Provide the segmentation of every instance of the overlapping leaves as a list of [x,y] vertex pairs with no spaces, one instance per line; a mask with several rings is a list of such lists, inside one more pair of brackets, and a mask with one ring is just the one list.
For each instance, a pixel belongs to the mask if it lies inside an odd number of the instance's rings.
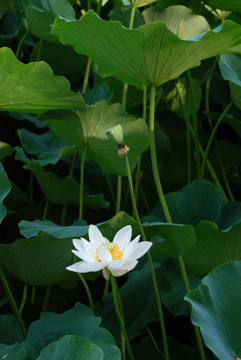
[[144,25],[134,30],[130,30],[122,27],[120,23],[116,22],[108,22],[101,19],[92,11],[88,11],[79,21],[68,21],[58,16],[55,21],[51,32],[59,36],[61,43],[72,45],[78,53],[87,55],[93,59],[98,65],[98,71],[103,76],[112,76],[116,77],[124,82],[138,86],[146,85],[156,87],[172,79],[176,78],[184,72],[192,67],[199,65],[201,60],[224,53],[241,51],[241,46],[239,40],[241,33],[241,26],[231,21],[226,21],[220,27],[208,32],[197,41],[191,41],[181,40],[167,28],[165,24],[161,22],[157,22]]

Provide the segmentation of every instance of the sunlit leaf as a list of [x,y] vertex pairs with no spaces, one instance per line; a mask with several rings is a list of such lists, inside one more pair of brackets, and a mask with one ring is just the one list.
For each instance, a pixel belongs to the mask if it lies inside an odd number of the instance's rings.
[[87,148],[87,158],[93,158],[100,167],[104,173],[110,174],[113,173],[125,176],[127,173],[125,159],[118,157],[118,151],[117,144],[112,143],[106,136],[105,131],[111,127],[119,124],[122,126],[124,134],[124,141],[130,149],[128,154],[131,170],[133,170],[142,152],[147,149],[149,142],[147,124],[141,119],[136,119],[132,116],[127,114],[120,104],[109,105],[107,101],[100,101],[84,111],[81,111],[76,114],[72,112],[50,112],[45,115],[45,122],[59,135],[65,138],[73,144],[79,147],[82,152],[85,145]]
[[199,34],[206,32],[210,30],[210,26],[205,18],[202,16],[194,14],[191,9],[186,7],[182,5],[175,5],[167,8],[163,10],[162,8],[157,6],[148,8],[143,11],[142,14],[146,23],[161,21],[165,23],[168,29],[169,29],[181,39],[189,39]]
[[26,64],[24,64],[17,60],[12,51],[8,48],[0,48],[0,110],[5,111],[30,112],[37,113],[44,112],[50,109],[80,109],[86,106],[85,105],[82,96],[71,91],[69,82],[63,77],[54,75],[48,64],[43,62],[37,62]]
[[203,36],[192,41],[181,40],[161,22],[156,22],[144,25],[134,30],[127,29],[121,26],[121,23],[115,22],[108,22],[101,19],[90,9],[79,21],[67,21],[60,17],[56,18],[51,32],[59,36],[61,43],[72,45],[78,53],[87,55],[93,59],[98,65],[98,72],[103,76],[114,76],[124,82],[138,86],[146,85],[149,86],[158,86],[181,75],[186,70],[199,65],[201,60],[224,53],[241,51],[240,39],[241,31],[241,26],[231,21],[226,21],[220,26],[214,30],[208,32]]

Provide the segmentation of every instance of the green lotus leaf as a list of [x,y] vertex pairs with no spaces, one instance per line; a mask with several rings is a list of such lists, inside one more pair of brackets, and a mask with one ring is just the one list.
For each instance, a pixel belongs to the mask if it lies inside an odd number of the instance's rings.
[[[218,188],[208,180],[201,179],[199,180],[195,180],[191,183],[185,186],[179,191],[170,193],[165,196],[170,213],[173,222],[179,224],[191,224],[195,226],[203,220],[209,220],[215,222],[221,230],[228,228],[241,220],[241,202],[224,202],[224,194],[222,190]],[[158,202],[151,215],[147,216],[143,220],[150,222],[165,221],[165,217],[160,203]]]
[[210,221],[202,221],[196,228],[195,234],[196,236],[196,242],[188,253],[184,254],[184,259],[188,274],[196,275],[202,277],[206,275],[215,268],[222,264],[232,261],[237,261],[241,260],[241,221],[230,228],[225,230],[220,230],[216,224]]
[[7,111],[26,112],[39,113],[44,112],[50,109],[80,109],[85,107],[84,101],[81,95],[77,94],[70,90],[70,84],[66,78],[59,76],[55,76],[47,63],[43,62],[37,62],[26,64],[20,62],[9,48],[0,48],[0,111]]
[[29,355],[28,353],[21,344],[16,343],[12,345],[10,345],[0,344],[0,355],[1,359],[5,359],[6,358],[9,360],[16,360],[14,359],[23,360],[29,360]]
[[192,304],[192,314],[191,319],[194,325],[199,326],[205,343],[220,360],[233,360],[241,357],[241,345],[240,341],[241,325],[240,299],[241,297],[241,261],[224,264],[215,269],[202,280],[202,284],[196,289],[189,292],[184,299],[188,301]]
[[25,2],[24,9],[29,31],[34,35],[38,37],[47,41],[55,42],[59,43],[58,38],[50,34],[50,24],[52,24],[54,20],[56,15],[61,15],[68,19],[75,20],[75,12],[73,8],[70,4],[68,0],[51,0],[51,2],[44,0],[26,0]]
[[[45,197],[50,203],[60,204],[75,205],[79,205],[79,185],[74,178],[70,176],[66,176],[65,178],[60,178],[57,174],[50,172],[46,173],[38,162],[34,161],[29,161],[25,167],[25,168],[30,170],[34,174]],[[89,208],[96,210],[103,208],[107,209],[109,207],[109,203],[105,200],[103,194],[98,194],[94,195],[84,192],[83,199],[83,204]]]
[[71,252],[72,246],[72,239],[58,239],[48,234],[43,233],[31,239],[26,239],[22,238],[17,240],[10,244],[0,244],[0,263],[3,268],[7,270],[25,284],[36,286],[40,286],[57,285],[63,288],[69,289],[75,287],[78,280],[74,273],[69,272],[64,268],[73,262],[73,256]]
[[127,114],[120,104],[109,105],[107,101],[103,100],[83,111],[77,113],[69,112],[51,112],[44,115],[45,122],[54,130],[56,134],[61,136],[80,148],[82,153],[85,146],[87,147],[87,159],[91,158],[95,160],[105,174],[118,174],[123,176],[127,175],[125,159],[118,157],[118,146],[110,141],[104,132],[111,127],[119,124],[122,126],[124,134],[124,141],[130,149],[128,156],[131,170],[133,170],[141,153],[147,149],[149,144],[148,131],[147,126],[143,119],[136,119],[132,116]]
[[196,240],[193,226],[189,225],[170,224],[154,222],[149,224],[144,223],[144,230],[148,238],[154,238],[155,242],[150,251],[155,255],[164,256],[170,257],[176,259],[177,255],[181,255],[189,251]]
[[0,224],[6,215],[6,208],[2,203],[4,199],[10,191],[11,189],[11,184],[4,169],[2,164],[0,162]]
[[124,28],[119,22],[108,22],[101,19],[90,9],[79,21],[68,21],[60,17],[55,19],[51,33],[59,36],[61,43],[72,45],[78,53],[87,55],[93,59],[98,65],[98,73],[103,76],[114,76],[126,83],[132,84],[138,87],[145,85],[155,87],[159,86],[164,83],[179,76],[187,70],[200,64],[201,60],[221,54],[232,52],[241,52],[240,38],[241,34],[241,26],[231,21],[226,21],[217,28],[197,38],[190,40],[181,40],[171,31],[166,26],[163,22],[156,22],[144,25],[136,29],[132,30]]
[[18,323],[17,322],[16,318],[12,315],[0,315],[0,343],[10,345],[20,341],[24,340]]
[[78,237],[88,234],[88,227],[85,221],[81,220],[78,220],[78,226],[75,222],[72,226],[60,226],[48,220],[43,221],[39,220],[30,221],[22,220],[19,224],[20,233],[26,238],[30,238],[36,236],[41,230],[48,234],[52,235],[57,238]]
[[50,164],[56,164],[61,158],[61,154],[63,153],[63,149],[71,148],[72,144],[61,137],[57,136],[54,132],[49,132],[42,134],[36,134],[29,131],[25,129],[18,129],[17,132],[22,145],[25,151],[29,154],[35,155],[37,157],[37,161],[43,166]]
[[91,360],[103,360],[104,356],[103,352],[100,347],[96,345],[88,340],[83,338],[76,335],[67,335],[62,338],[56,342],[50,343],[47,347],[43,349],[40,355],[36,360],[43,360],[47,359],[58,360],[68,360],[81,358]]
[[[113,337],[106,329],[99,327],[101,320],[101,318],[94,315],[92,311],[86,306],[80,303],[76,303],[72,309],[68,310],[61,314],[57,314],[49,312],[42,313],[40,319],[32,323],[29,328],[27,339],[22,343],[29,352],[31,357],[35,359],[40,354],[39,359],[53,359],[50,352],[52,351],[55,357],[57,349],[60,351],[60,343],[63,343],[63,338],[70,334],[75,337],[78,337],[79,339],[88,340],[85,344],[87,344],[87,351],[89,347],[88,344],[90,344],[90,348],[94,349],[98,348],[98,354],[101,355],[100,359],[109,360],[120,360],[120,351],[116,345]],[[70,360],[78,358],[72,352],[67,343],[68,350],[59,353],[57,359],[68,359]],[[89,359],[88,352],[85,356],[82,352],[80,358]],[[50,345],[57,341],[54,346]],[[72,354],[70,358],[68,354]],[[46,355],[44,358],[42,354]],[[68,340],[72,343],[71,339]],[[64,358],[61,357],[63,354]]]

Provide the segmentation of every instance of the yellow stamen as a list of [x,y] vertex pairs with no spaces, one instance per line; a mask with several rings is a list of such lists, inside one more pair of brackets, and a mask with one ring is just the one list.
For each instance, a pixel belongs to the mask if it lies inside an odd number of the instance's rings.
[[100,262],[102,262],[101,261],[98,255],[98,250],[99,252],[100,247],[104,246],[107,250],[108,249],[111,254],[112,258],[112,260],[118,260],[122,258],[123,256],[123,252],[120,248],[119,245],[113,242],[104,242],[97,248],[96,253],[96,260]]

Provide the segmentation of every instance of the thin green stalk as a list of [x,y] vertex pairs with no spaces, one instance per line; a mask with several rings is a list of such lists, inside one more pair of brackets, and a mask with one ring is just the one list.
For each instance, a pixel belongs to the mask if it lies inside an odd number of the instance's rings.
[[[223,189],[218,177],[209,160],[208,159],[206,163],[210,174],[212,176],[213,180],[217,187],[223,190],[224,191]],[[200,153],[202,156],[203,158],[204,154],[204,151],[201,145],[199,144]],[[189,124],[190,128],[190,133],[191,131],[192,136],[194,136],[194,131],[191,125],[192,124]],[[227,201],[227,197],[225,193],[225,191],[224,193],[224,197],[225,201]]]
[[[138,203],[138,198],[139,188],[141,173],[141,154],[140,157],[139,157],[136,170],[135,189],[134,191],[136,203]],[[134,209],[132,215],[133,217],[134,215]]]
[[132,7],[131,10],[131,14],[129,22],[129,29],[133,29],[134,20],[135,14],[135,7]]
[[[65,203],[62,207],[61,217],[60,221],[60,225],[63,226],[65,223],[65,221],[67,213],[68,205],[66,204]],[[69,171],[69,176],[72,177],[74,169],[75,160],[76,158],[76,154],[74,154],[71,159]]]
[[102,0],[98,0],[97,5],[97,7],[96,12],[99,17],[100,15],[100,14],[103,0],[102,2]]
[[[189,115],[185,110],[185,105],[183,95],[181,90],[179,80],[176,84],[176,88],[180,101],[180,102],[182,113],[186,123],[186,131],[187,151],[187,183],[190,183],[191,181],[191,142],[190,129],[189,122],[190,124],[190,119]],[[187,99],[187,94],[186,97]]]
[[[122,103],[122,105],[124,109],[126,108],[127,96],[128,89],[128,85],[126,82],[123,86]],[[131,12],[129,23],[129,29],[132,29],[133,27],[135,12],[135,7],[132,7]]]
[[[222,159],[220,153],[218,149],[218,143],[216,142],[214,142],[216,150],[216,153],[220,169],[222,174],[223,180],[227,190],[227,192],[231,201],[235,201],[234,197],[229,184],[226,173],[224,167]],[[227,201],[228,201],[227,197],[226,200]]]
[[22,300],[20,305],[19,310],[20,315],[22,315],[23,310],[26,302],[27,294],[28,285],[25,284],[23,288]]
[[146,327],[145,325],[145,328],[149,336],[152,343],[153,343],[154,347],[159,354],[163,357],[164,357],[164,352],[162,351],[161,350],[158,346],[155,339],[150,330],[147,325]]
[[214,70],[217,64],[218,58],[217,56],[215,60],[215,61],[211,70],[211,73],[209,77],[206,82],[205,88],[205,92],[204,99],[205,105],[207,116],[207,117],[209,124],[210,128],[212,128],[212,120],[210,116],[209,96],[210,90],[211,81]]
[[164,195],[159,175],[158,167],[157,162],[156,148],[155,141],[154,122],[155,116],[155,87],[151,87],[150,98],[149,119],[149,132],[150,146],[151,160],[154,179],[157,191],[160,201],[162,205],[163,211],[167,222],[170,223],[172,222],[170,214],[167,205]]
[[193,122],[194,136],[194,141],[196,157],[197,175],[198,178],[201,178],[201,165],[199,147],[199,137],[198,122],[196,108],[196,100],[195,98],[193,85],[191,75],[189,69],[187,72],[187,77],[189,85],[191,95],[192,113]]
[[89,303],[91,309],[94,313],[95,308],[94,310],[94,305],[92,297],[90,290],[86,281],[81,273],[78,273],[79,278],[81,281],[84,287],[85,288]]
[[[150,148],[151,154],[151,158],[153,173],[154,178],[157,190],[162,207],[167,223],[172,223],[171,217],[169,211],[164,195],[159,175],[157,161],[155,141],[154,125],[155,113],[155,89],[153,86],[151,89],[150,98],[149,121]],[[182,255],[178,254],[177,256],[180,268],[184,283],[185,287],[190,289],[189,282]],[[198,338],[197,333],[194,326],[194,330],[196,337],[197,344],[199,348],[200,358],[201,360],[205,360],[205,355],[203,356],[204,352],[202,344],[199,339],[200,333]]]
[[[121,330],[121,347],[122,359],[125,360],[126,360],[126,350],[125,337],[123,332]],[[125,323],[124,314],[122,302],[120,294],[119,289],[118,289],[117,294],[118,305],[119,307],[120,312],[123,322],[123,323],[125,327]],[[116,284],[117,286],[117,283],[115,280]],[[118,285],[117,287],[118,288]]]
[[206,164],[207,159],[208,157],[209,151],[210,149],[216,134],[218,128],[226,114],[232,105],[231,101],[226,107],[225,109],[219,118],[214,127],[212,130],[211,134],[208,141],[206,148],[204,152],[201,169],[201,176],[203,177]]
[[1,267],[0,265],[0,278],[2,282],[5,292],[8,298],[10,304],[14,313],[20,328],[22,334],[25,339],[26,337],[26,327],[21,316],[12,293],[6,279]]
[[117,177],[117,190],[116,203],[116,207],[115,212],[117,215],[120,211],[121,203],[121,198],[122,182],[122,178],[119,174]]
[[43,41],[43,39],[41,39],[40,38],[38,47],[37,52],[36,61],[39,61],[41,56]]
[[[138,195],[140,182],[141,174],[141,154],[140,157],[139,156],[136,172],[135,190],[135,195],[136,203],[138,200]],[[147,105],[147,88],[144,84],[143,86],[143,119],[146,123]],[[133,217],[133,214],[132,215]]]
[[143,85],[143,119],[146,123],[147,115],[147,86],[145,85]]
[[106,296],[109,290],[109,286],[110,282],[111,281],[107,280],[106,279],[103,293],[103,296],[102,297]]
[[[161,328],[163,345],[165,356],[165,360],[169,360],[169,356],[167,338],[166,333],[163,313],[162,306],[160,298],[159,291],[153,264],[150,251],[147,251],[147,256],[150,268],[151,275],[154,289],[156,299],[158,311],[160,324]],[[135,217],[138,223],[140,232],[143,239],[145,241],[147,240],[139,215],[135,199],[134,188],[133,190],[133,185],[130,168],[127,153],[125,156],[129,185],[130,193]]]
[[105,173],[105,177],[109,188],[113,203],[115,209],[116,205],[116,200],[113,188],[110,180],[108,175],[106,174]]
[[46,220],[47,216],[47,214],[49,203],[47,200],[45,203],[43,215],[43,220]]
[[[213,128],[212,119],[210,115],[209,96],[210,91],[210,87],[212,76],[218,60],[218,57],[216,57],[215,62],[212,68],[212,71],[207,81],[206,80],[205,93],[205,107],[206,109],[207,117],[211,131]],[[234,197],[231,190],[224,168],[222,160],[219,149],[218,144],[215,138],[214,139],[214,143],[215,149],[219,164],[220,168],[223,178],[227,191],[231,200],[234,201]]]
[[126,82],[123,86],[122,102],[122,105],[124,109],[126,108],[127,96],[128,89],[128,85]]
[[91,58],[88,58],[87,61],[84,77],[84,79],[82,89],[82,94],[84,94],[86,92],[88,85],[90,71],[92,60]]
[[125,328],[124,322],[119,306],[118,296],[117,294],[119,291],[116,281],[115,277],[111,274],[110,273],[110,278],[111,282],[113,299],[115,310],[120,327],[121,331],[123,334],[125,341],[126,346],[129,356],[130,360],[134,360],[134,357],[132,351],[127,334]]
[[45,312],[47,310],[47,306],[49,301],[50,296],[52,287],[53,286],[49,285],[47,286],[46,286],[44,299],[43,302],[42,308],[42,312]]
[[25,39],[29,33],[27,30],[21,38],[18,44],[15,56],[16,56],[17,59],[19,59],[20,53],[22,46],[23,43]]
[[81,158],[80,175],[80,184],[79,201],[79,219],[82,219],[83,215],[83,205],[84,187],[84,167],[85,159],[87,151],[87,147],[85,144],[84,149]]

